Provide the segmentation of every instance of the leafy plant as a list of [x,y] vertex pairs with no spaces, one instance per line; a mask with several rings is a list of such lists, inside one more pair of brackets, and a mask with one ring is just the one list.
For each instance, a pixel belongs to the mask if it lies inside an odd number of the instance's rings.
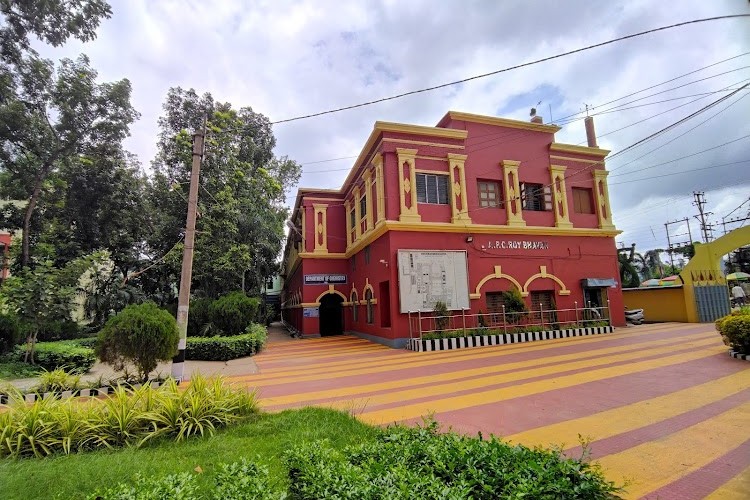
[[96,353],[102,361],[113,366],[118,372],[128,364],[134,365],[142,381],[146,381],[150,372],[154,370],[160,360],[167,361],[176,354],[179,335],[175,318],[152,302],[128,306],[119,314],[110,319],[100,333]]
[[72,390],[77,390],[80,385],[80,376],[73,373],[69,373],[62,368],[57,368],[50,371],[45,371],[39,375],[39,384],[33,388],[37,393],[57,392],[55,393]]
[[435,326],[435,330],[440,331],[444,330],[448,325],[450,319],[449,316],[449,311],[446,303],[441,301],[437,301],[433,309],[434,318]]
[[[190,301],[188,325],[188,337],[201,336],[206,336],[206,333],[211,332],[208,336],[214,335],[211,331],[214,327],[211,322],[211,315],[212,305],[216,300],[208,298],[198,298]],[[211,325],[208,329],[206,325]]]
[[513,288],[509,290],[502,292],[502,300],[505,307],[505,322],[513,324],[517,324],[528,315],[528,309],[524,300],[519,290]]
[[210,304],[210,321],[220,329],[223,335],[237,335],[242,333],[253,322],[257,320],[260,309],[260,299],[246,296],[243,292],[233,292],[223,296]]
[[186,359],[193,360],[216,361],[225,361],[253,355],[259,352],[265,344],[267,337],[266,328],[262,325],[254,323],[247,327],[245,334],[228,337],[187,337]]
[[718,319],[715,323],[717,331],[721,334],[724,343],[736,351],[743,354],[750,354],[750,309],[746,308],[734,311],[729,315]]

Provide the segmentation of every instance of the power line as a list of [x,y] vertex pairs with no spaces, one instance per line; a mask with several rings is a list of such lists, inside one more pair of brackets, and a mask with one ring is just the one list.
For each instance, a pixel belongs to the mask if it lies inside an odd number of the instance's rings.
[[373,100],[314,113],[284,119],[270,122],[272,125],[305,119],[363,107],[404,97],[448,87],[522,68],[530,66],[615,43],[653,33],[693,24],[728,19],[750,17],[750,14],[733,14],[729,15],[697,19],[660,27],[628,35],[550,56],[500,69],[490,72],[454,81]]

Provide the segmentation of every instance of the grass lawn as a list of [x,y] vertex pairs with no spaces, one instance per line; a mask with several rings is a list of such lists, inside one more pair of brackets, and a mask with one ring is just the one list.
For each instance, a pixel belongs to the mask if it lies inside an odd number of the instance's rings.
[[43,371],[40,367],[21,362],[8,360],[6,357],[0,357],[0,381],[13,379],[34,377]]
[[204,471],[198,476],[201,484],[211,488],[217,464],[234,462],[245,456],[252,460],[268,465],[274,480],[286,482],[285,471],[281,463],[282,454],[294,445],[328,438],[337,448],[352,444],[365,442],[375,435],[374,429],[343,413],[319,408],[307,408],[300,410],[290,410],[275,414],[261,414],[252,421],[225,429],[210,437],[191,439],[178,443],[166,441],[139,449],[134,448],[111,451],[100,451],[42,459],[0,459],[0,490],[3,500],[42,498],[81,498],[100,487],[108,487],[123,481],[130,481],[135,474],[162,476],[170,473],[191,472],[198,466]]

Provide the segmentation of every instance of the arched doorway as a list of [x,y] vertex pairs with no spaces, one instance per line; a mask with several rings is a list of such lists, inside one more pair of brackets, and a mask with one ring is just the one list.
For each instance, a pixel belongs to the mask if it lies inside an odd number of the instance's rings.
[[320,298],[319,315],[319,324],[321,336],[339,335],[343,333],[343,298],[337,294],[329,293]]

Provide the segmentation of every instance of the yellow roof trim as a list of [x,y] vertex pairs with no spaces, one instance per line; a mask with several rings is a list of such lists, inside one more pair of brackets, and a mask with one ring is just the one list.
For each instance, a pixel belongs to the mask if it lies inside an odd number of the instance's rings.
[[542,124],[518,120],[460,112],[450,110],[447,114],[451,119],[504,127],[514,128],[549,133],[554,133],[562,129],[558,125]]
[[563,152],[584,155],[590,156],[605,157],[610,153],[610,150],[575,145],[556,143],[552,143],[550,146],[550,151]]
[[374,128],[376,131],[387,132],[406,133],[410,134],[435,136],[443,138],[457,139],[462,140],[468,136],[468,131],[464,130],[425,126],[388,122],[376,121]]

